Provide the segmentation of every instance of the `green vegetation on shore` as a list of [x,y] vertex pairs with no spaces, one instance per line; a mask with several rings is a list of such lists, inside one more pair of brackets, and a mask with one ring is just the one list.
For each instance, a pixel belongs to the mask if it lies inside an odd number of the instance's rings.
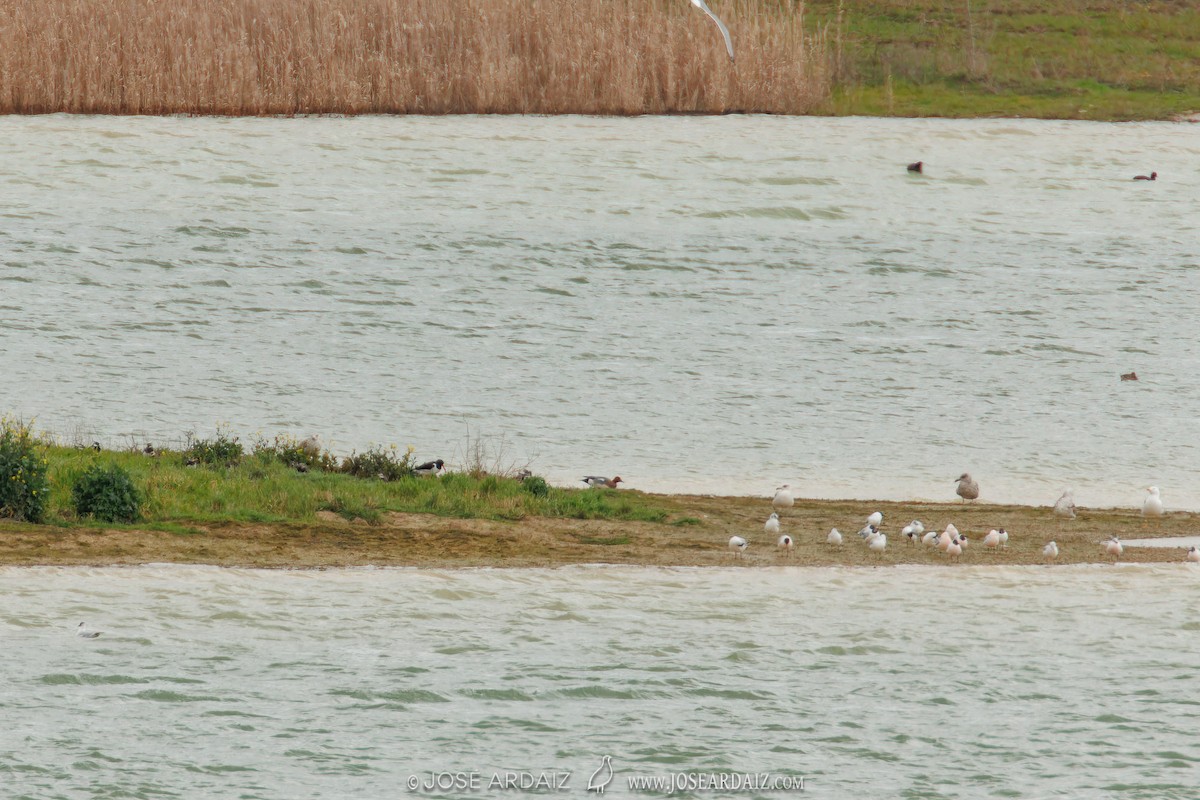
[[1182,0],[813,0],[807,1],[807,18],[827,31],[834,80],[828,112],[838,115],[981,117],[1000,116],[1109,120],[1163,119],[1200,111],[1200,5]]

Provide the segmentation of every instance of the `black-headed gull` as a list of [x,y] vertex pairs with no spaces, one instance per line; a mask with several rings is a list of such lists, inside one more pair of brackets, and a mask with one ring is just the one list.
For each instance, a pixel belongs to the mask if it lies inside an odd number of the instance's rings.
[[1055,541],[1050,541],[1043,549],[1043,557],[1052,560],[1057,558],[1059,554],[1059,549]]
[[780,511],[785,508],[791,508],[794,504],[794,497],[789,485],[785,484],[777,488],[776,492],[772,500],[772,505],[775,511]]
[[77,628],[76,633],[77,636],[82,638],[91,639],[98,638],[101,634],[97,631],[92,631],[87,628],[85,622],[81,622]]
[[1115,559],[1119,559],[1123,553],[1123,547],[1117,536],[1112,536],[1105,544],[1105,551],[1107,555],[1112,555]]
[[692,4],[704,11],[717,25],[724,39],[730,60],[734,62],[734,52],[729,31],[725,25],[709,8],[704,0],[691,0]]
[[878,528],[872,524],[868,524],[858,532],[859,537],[865,541],[869,540],[873,536],[879,532]]
[[969,500],[974,500],[978,499],[980,492],[978,483],[972,478],[969,473],[963,473],[957,480],[956,493],[963,499],[964,503]]
[[984,538],[982,542],[986,549],[993,550],[999,547],[1000,543],[1000,534],[998,530],[992,529]]
[[769,534],[778,534],[781,529],[778,513],[773,512],[764,524],[764,531]]
[[885,534],[876,532],[868,542],[868,546],[870,550],[878,554],[882,554],[886,548],[887,542],[887,538]]
[[869,515],[867,519],[867,525],[879,528],[882,526],[883,514],[877,511]]
[[747,539],[739,536],[733,536],[729,539],[728,548],[737,556],[742,556],[748,545]]
[[1164,512],[1164,507],[1158,486],[1151,486],[1147,488],[1147,495],[1144,500],[1142,510],[1142,516],[1162,516]]
[[1192,546],[1188,548],[1185,558],[1187,561],[1195,563],[1200,563],[1200,547]]
[[914,520],[902,529],[901,533],[907,537],[910,544],[914,544],[921,536],[925,530],[923,523],[918,520]]
[[777,546],[780,550],[784,551],[786,555],[790,556],[793,550],[794,544],[793,538],[785,534],[779,537]]
[[948,546],[945,551],[949,557],[958,560],[963,551],[963,539],[960,537],[954,537]]
[[580,480],[592,487],[597,487],[616,488],[618,483],[622,482],[621,476],[616,476],[611,479],[600,476],[586,476]]
[[841,533],[837,528],[832,528],[827,537],[827,542],[829,545],[838,546],[842,545],[843,541]]
[[1076,506],[1072,494],[1070,490],[1064,490],[1064,492],[1054,505],[1053,512],[1055,516],[1066,519],[1076,519]]

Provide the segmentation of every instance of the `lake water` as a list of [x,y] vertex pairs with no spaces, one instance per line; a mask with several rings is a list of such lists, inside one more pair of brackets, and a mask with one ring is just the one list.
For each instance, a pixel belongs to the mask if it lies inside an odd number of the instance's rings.
[[[1195,603],[1200,570],[1179,565],[1029,568],[746,569],[574,568],[551,570],[347,570],[279,572],[186,567],[0,569],[0,718],[0,780],[5,798],[204,798],[374,800],[413,797],[521,797],[523,791],[422,790],[429,774],[464,773],[490,783],[496,773],[571,775],[566,787],[543,795],[583,798],[589,776],[611,755],[614,781],[606,797],[663,796],[629,789],[631,778],[734,774],[805,780],[805,791],[679,793],[691,797],[1111,798],[1193,799],[1200,772]],[[80,620],[102,633],[96,640],[75,637]]]
[[[786,481],[806,496],[953,500],[954,479],[965,470],[977,476],[986,500],[1050,504],[1070,485],[1080,506],[1137,505],[1147,484],[1159,484],[1169,508],[1200,509],[1200,374],[1193,330],[1200,306],[1196,228],[1200,194],[1200,136],[1186,124],[775,118],[551,118],[163,119],[48,116],[0,119],[0,372],[0,410],[37,417],[44,428],[111,446],[179,441],[185,430],[320,434],[340,454],[378,443],[416,446],[418,458],[463,459],[468,432],[559,483],[577,483],[583,474],[621,474],[629,487],[650,490],[761,494]],[[917,158],[927,163],[924,177],[903,168]],[[1155,169],[1157,183],[1130,180]]]

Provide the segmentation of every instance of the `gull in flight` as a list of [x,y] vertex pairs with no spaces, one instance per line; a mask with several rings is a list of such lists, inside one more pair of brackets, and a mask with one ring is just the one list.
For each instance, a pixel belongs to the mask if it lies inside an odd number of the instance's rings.
[[724,38],[730,61],[734,61],[734,53],[730,35],[728,30],[724,23],[711,11],[704,0],[691,0],[692,4],[703,11],[715,22]]
[[81,622],[77,628],[76,635],[81,638],[92,639],[97,638],[101,635],[100,632],[90,630],[86,627],[86,623]]

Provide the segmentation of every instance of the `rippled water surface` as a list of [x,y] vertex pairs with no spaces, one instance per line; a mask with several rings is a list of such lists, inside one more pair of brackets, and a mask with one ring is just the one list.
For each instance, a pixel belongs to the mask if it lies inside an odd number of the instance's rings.
[[[628,798],[630,776],[729,772],[805,776],[807,796],[835,798],[1193,798],[1198,780],[1195,597],[1200,570],[1172,567],[773,569],[578,568],[554,570],[264,572],[207,568],[0,569],[1,717],[0,778],[6,798],[352,798],[378,800],[408,796],[407,779],[433,772],[572,772],[569,787],[553,796],[584,796],[588,776],[611,754],[616,781],[607,795]],[[80,620],[103,634],[91,641],[73,635]],[[704,797],[797,796],[714,791]]]
[[[0,118],[0,371],[0,407],[112,445],[210,432],[218,421],[240,433],[319,432],[342,453],[374,443],[416,444],[420,458],[461,456],[466,430],[508,443],[508,455],[563,483],[589,473],[618,473],[634,488],[761,493],[786,480],[811,496],[953,499],[953,478],[969,469],[989,500],[1050,503],[1069,485],[1081,505],[1136,505],[1144,485],[1160,484],[1169,507],[1200,508],[1200,382],[1195,341],[1200,141],[1193,125],[990,121],[758,118],[149,119],[54,117]],[[910,175],[903,165],[920,157],[927,175]],[[1159,182],[1133,182],[1132,175],[1153,170]]]

